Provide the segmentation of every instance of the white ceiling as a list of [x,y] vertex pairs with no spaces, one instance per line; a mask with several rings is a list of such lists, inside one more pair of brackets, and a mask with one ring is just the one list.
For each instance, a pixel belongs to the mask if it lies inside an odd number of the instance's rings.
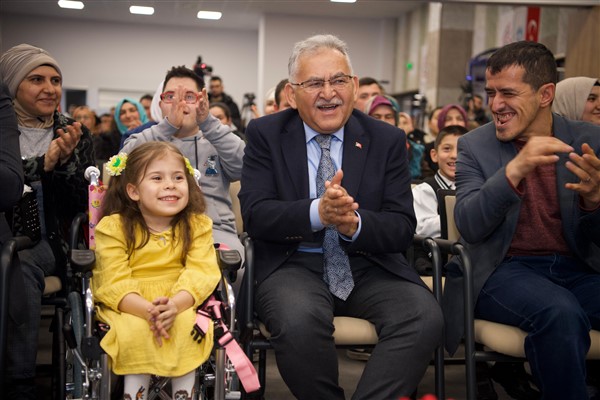
[[[328,0],[143,0],[82,0],[85,5],[83,10],[60,9],[57,4],[57,0],[0,0],[0,14],[2,19],[8,13],[22,14],[66,18],[73,18],[112,22],[155,24],[253,30],[258,30],[261,14],[276,14],[313,16],[332,16],[354,18],[396,18],[406,12],[416,8],[427,0],[416,1],[398,0],[359,0],[354,4],[332,3]],[[539,4],[571,6],[598,5],[600,0],[530,0],[526,2],[521,0],[441,0],[445,2],[490,3],[503,4]],[[155,12],[153,16],[131,15],[128,10],[130,5],[154,6]],[[198,20],[195,16],[199,10],[218,11],[223,13],[222,19],[217,21]]]

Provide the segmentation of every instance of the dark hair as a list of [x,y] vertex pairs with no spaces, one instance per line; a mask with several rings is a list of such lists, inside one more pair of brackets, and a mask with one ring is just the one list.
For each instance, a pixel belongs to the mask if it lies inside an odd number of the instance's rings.
[[477,94],[473,94],[472,97],[473,98],[478,98],[483,101],[483,97],[481,95]]
[[216,76],[212,76],[210,80],[211,82],[213,81],[217,81],[222,82],[222,79],[218,76],[214,75]]
[[[135,148],[127,155],[126,166],[120,175],[111,177],[110,184],[103,200],[102,211],[103,216],[116,214],[120,215],[129,255],[138,249],[142,248],[150,239],[149,230],[137,202],[130,198],[127,192],[127,184],[138,185],[151,162],[173,152],[181,158],[189,190],[189,200],[185,208],[173,217],[171,224],[172,228],[174,245],[181,240],[183,244],[182,261],[183,263],[192,244],[192,236],[191,215],[203,213],[206,209],[204,197],[194,177],[187,170],[184,163],[184,157],[179,149],[171,143],[154,141],[145,143]],[[142,236],[140,240],[135,235],[137,226],[141,228]]]
[[359,79],[359,87],[367,85],[370,85],[374,84],[378,85],[381,90],[383,91],[383,88],[379,82],[375,79],[371,77],[363,77]]
[[281,101],[281,95],[286,85],[289,81],[286,77],[277,84],[275,90],[274,95],[275,103],[279,108]]
[[428,116],[428,120],[431,120],[436,111],[443,109],[443,106],[438,106],[431,110],[431,111]]
[[144,94],[144,95],[140,97],[139,101],[141,104],[142,100],[148,100],[152,101],[153,99],[153,95],[149,94]]
[[209,104],[209,109],[215,108],[213,107],[218,107],[222,109],[227,119],[231,119],[231,112],[230,107],[226,104],[222,102],[214,102]]
[[165,77],[163,87],[163,91],[166,86],[168,81],[172,78],[190,78],[195,81],[199,92],[206,86],[202,77],[201,77],[192,70],[184,66],[173,66],[167,73]]
[[434,143],[434,147],[436,151],[444,138],[451,135],[461,136],[468,132],[468,128],[458,125],[451,125],[441,129],[436,138]]
[[526,41],[519,41],[507,45],[494,52],[487,62],[486,68],[493,76],[506,68],[514,65],[522,67],[524,70],[523,81],[531,86],[534,90],[538,90],[542,85],[550,83],[556,84],[558,80],[557,64],[551,51],[541,43]]

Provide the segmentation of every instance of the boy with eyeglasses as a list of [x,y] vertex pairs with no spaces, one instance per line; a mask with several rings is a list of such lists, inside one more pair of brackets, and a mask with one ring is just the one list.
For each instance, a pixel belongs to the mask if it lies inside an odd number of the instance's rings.
[[209,113],[209,104],[204,82],[194,71],[183,66],[172,67],[165,77],[160,104],[163,120],[139,133],[132,134],[125,142],[122,151],[127,153],[140,144],[150,141],[166,141],[174,143],[190,161],[193,167],[199,170],[202,174],[200,182],[207,205],[206,213],[213,221],[213,238],[216,243],[222,243],[244,255],[243,247],[238,237],[229,189],[230,183],[240,179],[245,144],[231,129]]

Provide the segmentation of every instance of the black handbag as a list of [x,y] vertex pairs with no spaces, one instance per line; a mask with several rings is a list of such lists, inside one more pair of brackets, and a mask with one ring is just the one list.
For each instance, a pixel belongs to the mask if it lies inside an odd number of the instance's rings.
[[40,217],[37,198],[35,189],[32,191],[24,193],[22,197],[17,204],[13,208],[11,216],[7,215],[7,220],[10,221],[12,216],[11,228],[14,236],[26,236],[30,238],[34,244],[41,240],[41,230]]

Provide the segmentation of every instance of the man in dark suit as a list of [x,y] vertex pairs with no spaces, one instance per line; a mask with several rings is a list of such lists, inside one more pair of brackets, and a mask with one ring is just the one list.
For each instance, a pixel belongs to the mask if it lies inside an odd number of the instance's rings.
[[[487,60],[486,87],[493,123],[477,129],[460,138],[458,143],[456,224],[473,257],[476,302],[475,317],[518,327],[527,332],[525,351],[533,376],[545,399],[587,399],[585,357],[590,345],[589,328],[600,329],[600,159],[600,127],[585,123],[567,120],[551,112],[557,78],[556,64],[552,53],[542,44],[531,42],[517,42],[499,49]],[[457,261],[449,264],[445,287],[444,312],[446,317],[448,350],[454,353],[462,332],[462,294]]]
[[[296,44],[289,62],[289,82],[285,90],[291,109],[253,120],[248,127],[240,197],[245,227],[255,242],[256,266],[256,307],[259,317],[269,329],[280,373],[293,394],[300,399],[344,399],[343,389],[338,385],[338,363],[333,337],[333,316],[342,315],[367,319],[375,325],[379,338],[353,397],[357,399],[388,399],[411,394],[416,388],[441,337],[442,318],[438,304],[402,254],[411,245],[415,222],[407,161],[406,138],[402,131],[353,109],[358,83],[353,73],[345,42],[332,35],[317,35]],[[331,169],[331,175],[324,177],[325,169]]]

